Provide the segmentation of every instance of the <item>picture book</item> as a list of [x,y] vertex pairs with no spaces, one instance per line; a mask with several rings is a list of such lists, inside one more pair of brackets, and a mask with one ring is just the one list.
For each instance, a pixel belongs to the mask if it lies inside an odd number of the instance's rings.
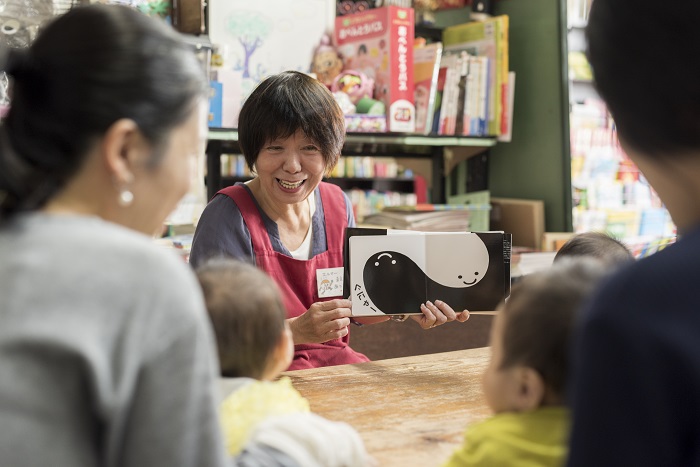
[[511,235],[503,232],[421,232],[379,229],[347,228],[345,237],[344,262],[345,268],[344,295],[352,300],[353,316],[420,314],[420,305],[428,301],[442,300],[456,310],[493,311],[510,293],[510,269]]
[[468,63],[465,90],[465,95],[463,107],[462,124],[458,131],[461,135],[479,135],[478,126],[478,107],[479,82],[477,76],[479,73],[479,64],[475,57],[469,56]]
[[416,133],[427,134],[431,133],[438,82],[438,79],[442,49],[442,43],[437,42],[420,47],[414,47],[414,99],[416,111]]
[[491,93],[491,89],[489,85],[490,58],[482,56],[470,56],[470,74],[468,84],[469,90],[467,106],[469,115],[468,119],[465,118],[465,134],[473,136],[485,136],[489,134],[488,124],[489,120],[489,98]]
[[461,65],[462,62],[459,54],[443,55],[440,66],[440,77],[444,76],[444,82],[442,88],[442,95],[438,129],[438,135],[454,135],[456,122],[458,104],[459,84]]
[[501,134],[507,127],[507,117],[503,111],[507,96],[506,90],[508,79],[508,16],[503,15],[490,18],[482,22],[471,22],[449,27],[443,31],[443,51],[444,55],[450,51],[465,51],[471,55],[488,57],[490,59],[489,70],[488,121],[488,134],[496,136]]
[[465,121],[468,117],[465,106],[468,100],[467,87],[470,63],[470,57],[465,51],[461,51],[460,54],[458,87],[456,113],[455,126],[454,135],[463,135],[469,133],[464,133]]
[[506,114],[505,123],[506,125],[504,130],[498,138],[498,142],[510,142],[512,138],[513,115],[514,97],[516,77],[515,72],[508,72],[508,78],[506,106],[505,114]]

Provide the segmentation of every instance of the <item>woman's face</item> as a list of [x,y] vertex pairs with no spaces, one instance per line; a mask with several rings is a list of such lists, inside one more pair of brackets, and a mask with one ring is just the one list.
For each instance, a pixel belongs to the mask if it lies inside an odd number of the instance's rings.
[[268,141],[261,150],[258,155],[255,166],[261,189],[269,201],[278,204],[293,204],[302,202],[312,193],[322,180],[325,169],[325,162],[319,146],[305,135],[299,130],[288,138],[279,138],[273,141]]
[[206,113],[207,109],[206,100],[201,100],[194,107],[187,120],[173,129],[165,144],[163,156],[156,167],[149,167],[146,163],[135,171],[134,200],[131,212],[134,216],[134,228],[149,235],[155,233],[162,227],[162,223],[188,191],[197,171],[198,156],[204,153],[207,135]]

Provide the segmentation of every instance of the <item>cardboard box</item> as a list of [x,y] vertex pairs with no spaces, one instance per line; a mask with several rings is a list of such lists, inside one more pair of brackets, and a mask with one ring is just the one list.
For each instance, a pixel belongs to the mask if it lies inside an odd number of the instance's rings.
[[544,201],[536,200],[505,198],[491,198],[490,229],[512,233],[513,245],[532,248],[537,250],[541,249],[542,236],[545,230],[544,209]]
[[544,232],[543,234],[541,248],[542,251],[552,251],[556,252],[570,239],[576,234],[572,232]]
[[414,103],[413,60],[414,25],[414,13],[412,8],[402,8],[394,6],[388,6],[353,14],[337,17],[335,21],[335,39],[340,54],[343,58],[345,70],[352,70],[363,73],[374,80],[375,85],[373,98],[384,102],[387,110],[387,130],[394,132],[414,132],[416,119]]
[[352,301],[353,316],[364,316],[420,314],[420,305],[428,301],[442,300],[458,311],[465,309],[472,311],[493,311],[510,293],[510,270],[511,236],[502,232],[425,232],[379,229],[348,228],[345,238],[344,263],[345,267],[344,296],[349,296]]

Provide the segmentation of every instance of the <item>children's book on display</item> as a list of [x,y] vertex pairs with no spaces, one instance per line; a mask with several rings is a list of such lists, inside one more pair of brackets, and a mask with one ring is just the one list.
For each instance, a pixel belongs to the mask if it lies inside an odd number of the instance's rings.
[[472,311],[493,311],[510,293],[510,272],[511,234],[500,232],[425,232],[364,228],[348,228],[345,233],[344,256],[344,296],[351,298],[353,316],[370,316],[420,314],[420,305],[428,301],[442,300],[458,311],[466,309]]

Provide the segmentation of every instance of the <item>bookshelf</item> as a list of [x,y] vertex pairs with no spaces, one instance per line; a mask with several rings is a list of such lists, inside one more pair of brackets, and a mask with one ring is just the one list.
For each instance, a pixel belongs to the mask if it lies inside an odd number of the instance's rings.
[[[380,133],[348,133],[342,152],[343,157],[371,156],[376,157],[394,157],[402,161],[419,160],[428,161],[430,168],[430,201],[434,203],[444,203],[446,199],[445,186],[446,163],[453,157],[452,152],[447,153],[447,148],[473,155],[486,152],[497,143],[495,138],[486,137],[482,138],[445,136],[427,136],[410,134]],[[206,155],[207,181],[207,195],[210,200],[219,189],[246,178],[226,177],[222,176],[221,165],[221,155],[230,152],[240,152],[238,141],[238,132],[234,129],[213,129],[209,129]],[[331,182],[348,189],[354,186],[361,188],[369,187],[378,191],[412,191],[412,181],[404,178],[368,178],[344,177],[327,179]]]
[[[471,191],[469,180],[477,180],[479,189],[488,189],[493,197],[544,200],[546,231],[572,231],[571,167],[569,143],[569,90],[567,76],[567,39],[566,0],[499,0],[494,3],[494,15],[509,15],[509,69],[516,74],[513,114],[513,131],[511,142],[496,144],[487,151],[460,163],[449,172],[447,187],[449,195],[457,195]],[[433,27],[442,28],[470,21],[470,7],[437,11]]]
[[615,125],[604,103],[595,90],[590,66],[586,57],[585,27],[590,6],[590,0],[568,0],[568,71],[570,110],[572,194],[573,198],[573,232],[580,232],[594,230],[607,232],[628,244],[636,254],[635,246],[659,239],[667,239],[675,235],[675,227],[661,201],[634,163],[629,159],[620,146]]

